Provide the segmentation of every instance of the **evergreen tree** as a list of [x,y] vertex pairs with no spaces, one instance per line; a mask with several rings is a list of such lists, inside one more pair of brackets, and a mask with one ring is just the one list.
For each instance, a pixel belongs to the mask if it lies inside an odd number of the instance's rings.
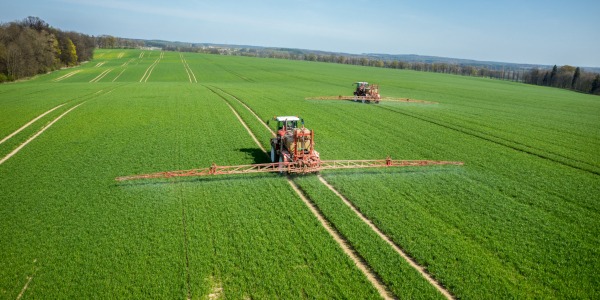
[[580,76],[580,72],[581,72],[579,67],[577,67],[574,74],[571,84],[571,88],[574,89],[578,80]]
[[542,85],[547,86],[548,84],[548,72],[545,72],[542,82]]
[[549,80],[549,84],[547,85],[553,86],[557,73],[558,70],[557,65],[554,65],[554,66],[551,72]]

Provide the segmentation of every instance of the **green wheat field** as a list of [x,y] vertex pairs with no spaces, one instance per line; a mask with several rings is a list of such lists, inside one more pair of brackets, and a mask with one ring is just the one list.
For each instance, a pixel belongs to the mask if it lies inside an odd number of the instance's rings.
[[[170,52],[114,49],[96,51],[94,61],[20,82],[0,85],[0,247],[0,299],[31,298],[74,299],[105,298],[156,299],[378,299],[380,294],[318,221],[281,174],[266,174],[195,177],[116,182],[118,176],[225,165],[237,165],[270,162],[232,110],[236,111],[267,150],[271,133],[253,114],[265,122],[277,115],[300,115],[315,133],[315,146],[323,159],[418,159],[464,161],[464,166],[445,166],[322,171],[322,175],[367,218],[457,299],[592,298],[600,298],[600,97],[570,91],[481,78],[313,62]],[[314,175],[291,177],[314,205],[393,296],[402,299],[441,299],[445,298]],[[304,100],[308,97],[351,95],[354,81],[379,83],[382,96],[434,101],[438,104],[384,102],[372,105],[346,101]]]

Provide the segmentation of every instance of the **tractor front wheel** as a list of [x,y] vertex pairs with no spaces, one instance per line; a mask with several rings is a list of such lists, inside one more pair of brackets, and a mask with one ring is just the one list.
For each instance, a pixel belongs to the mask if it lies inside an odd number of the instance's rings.
[[273,145],[271,145],[271,152],[270,154],[271,162],[278,162],[279,160],[279,155],[278,157],[277,152]]

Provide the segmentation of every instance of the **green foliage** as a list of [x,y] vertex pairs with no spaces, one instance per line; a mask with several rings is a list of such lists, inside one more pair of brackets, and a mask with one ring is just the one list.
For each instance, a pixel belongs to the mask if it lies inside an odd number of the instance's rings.
[[42,20],[36,17],[29,17],[21,21],[0,24],[0,73],[7,75],[9,81],[37,75],[65,66],[74,66],[83,61],[91,59],[92,52],[95,47],[94,38],[86,35],[73,32],[63,32],[52,27]]
[[61,59],[65,65],[70,66],[74,66],[77,62],[77,54],[75,46],[71,40],[71,39],[67,37],[63,39],[61,46]]

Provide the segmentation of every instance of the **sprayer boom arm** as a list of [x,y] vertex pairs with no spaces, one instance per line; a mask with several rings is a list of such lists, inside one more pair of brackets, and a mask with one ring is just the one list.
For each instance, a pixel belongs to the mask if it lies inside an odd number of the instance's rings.
[[383,97],[379,99],[375,99],[371,97],[367,96],[345,96],[339,95],[341,96],[330,96],[312,97],[308,97],[304,100],[345,100],[364,101],[368,100],[372,101],[395,102],[407,102],[412,103],[433,104],[437,104],[437,102],[421,100],[406,98],[401,98]]
[[142,179],[199,176],[223,175],[257,173],[278,172],[295,173],[313,173],[321,170],[342,169],[371,168],[394,167],[420,166],[441,165],[463,165],[463,162],[447,161],[419,160],[393,160],[389,158],[384,160],[330,160],[311,162],[306,162],[302,161],[245,165],[227,166],[218,166],[215,164],[208,168],[203,168],[187,170],[161,172],[137,175],[118,177],[115,179],[119,181]]

